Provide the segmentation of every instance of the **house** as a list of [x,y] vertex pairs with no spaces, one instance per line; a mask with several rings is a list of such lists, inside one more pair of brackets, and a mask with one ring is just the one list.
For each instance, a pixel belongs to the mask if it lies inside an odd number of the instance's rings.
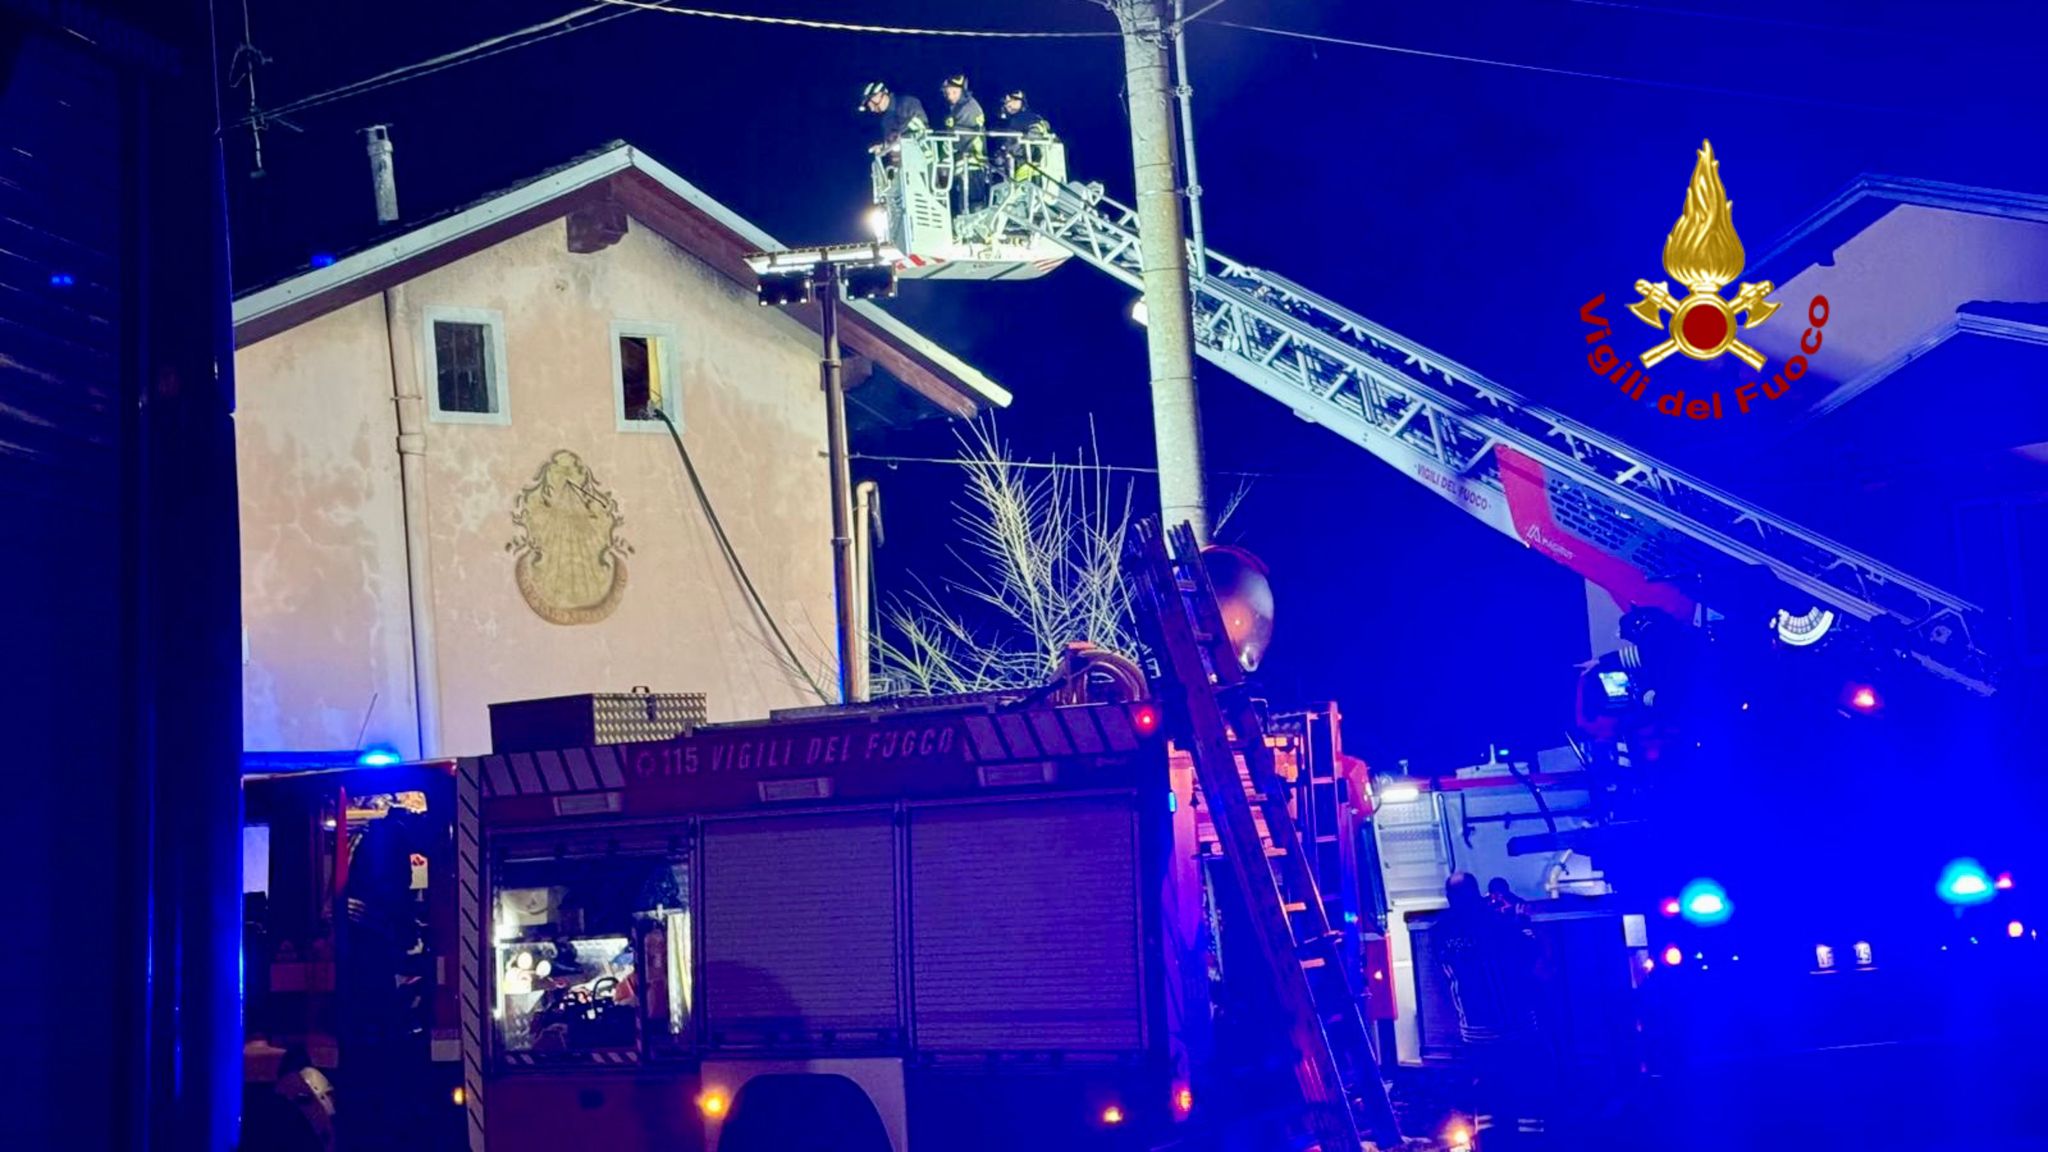
[[1781,364],[1800,352],[1811,301],[1822,296],[1840,319],[1842,338],[1814,353],[1799,392],[1768,408],[1750,428],[1757,471],[1779,505],[1806,524],[1895,563],[1986,608],[1999,634],[1982,638],[2009,668],[2048,668],[2048,583],[2037,560],[2048,540],[2048,411],[2039,394],[2048,367],[2048,195],[1867,174],[1794,229],[1751,273],[1775,281],[1791,322],[1757,328],[1756,347]]
[[[706,693],[712,719],[757,716],[835,691],[830,509],[816,313],[760,307],[742,255],[777,243],[646,155],[621,143],[321,266],[239,296],[235,309],[244,637],[245,747],[251,751],[331,751],[386,746],[407,758],[487,751],[489,703],[630,687]],[[854,420],[897,420],[917,411],[963,417],[1010,399],[994,382],[871,304],[854,303],[840,312]]]
[[[1809,215],[1744,272],[1743,280],[1774,283],[1777,316],[1742,335],[1775,366],[1799,360],[1803,373],[1774,400],[1747,386],[1747,406],[1709,436],[1643,407],[1608,430],[1812,530],[1984,608],[1995,632],[1977,637],[2008,671],[2048,668],[2048,583],[2036,558],[2048,544],[2048,408],[2038,397],[2048,363],[2048,195],[1865,174]],[[1754,374],[1730,357],[1695,367],[1699,395],[1719,391],[1733,402]],[[1597,588],[1588,589],[1595,651],[1612,645],[1618,608]],[[1812,331],[1809,314],[1827,317],[1823,332]]]

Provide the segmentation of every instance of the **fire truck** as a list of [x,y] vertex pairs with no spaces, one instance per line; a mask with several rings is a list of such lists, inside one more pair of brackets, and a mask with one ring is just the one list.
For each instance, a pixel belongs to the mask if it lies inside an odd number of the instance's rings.
[[[244,799],[245,1092],[268,1093],[297,1053],[334,1082],[339,1095],[333,1129],[343,1147],[443,1147],[461,1131],[458,1025],[454,963],[457,951],[452,837],[455,787],[454,762],[399,763],[389,754],[253,754],[245,758]],[[368,1091],[362,1069],[374,1065],[402,1071]],[[371,927],[392,945],[372,948]]]
[[1199,914],[1186,779],[1172,780],[1156,703],[1064,703],[989,699],[847,708],[703,727],[672,741],[496,754],[462,761],[461,883],[465,952],[462,970],[472,1144],[500,1152],[580,1146],[633,1149],[1152,1147],[1192,1110],[1189,1056],[1180,1041],[1183,1014],[1202,1010],[1194,945]]
[[[464,1082],[473,1152],[596,1146],[617,1150],[1158,1148],[1210,1123],[1207,1094],[1230,1095],[1263,1070],[1284,1102],[1272,1124],[1327,1148],[1399,1143],[1357,986],[1357,922],[1317,891],[1316,869],[1350,861],[1315,857],[1298,832],[1296,782],[1339,792],[1302,750],[1335,746],[1313,719],[1266,732],[1192,536],[1143,535],[1161,668],[1149,681],[1127,659],[1078,653],[1070,674],[1032,692],[801,710],[640,743],[555,745],[535,734],[458,765],[457,836]],[[1209,1037],[1214,982],[1227,953],[1239,1032],[1272,1058],[1227,1076]],[[1214,891],[1226,891],[1232,948],[1216,947]]]

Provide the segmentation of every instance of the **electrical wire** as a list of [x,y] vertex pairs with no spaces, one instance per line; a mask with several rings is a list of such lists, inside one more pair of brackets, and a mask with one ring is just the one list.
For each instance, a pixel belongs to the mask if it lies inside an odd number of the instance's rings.
[[915,36],[988,39],[1077,39],[1122,38],[1122,32],[1098,31],[1014,31],[914,28],[817,20],[804,18],[768,16],[679,7],[648,0],[600,0],[606,5],[701,18],[821,30]]
[[[1159,471],[1156,467],[1123,465],[1007,460],[1002,465],[1008,468],[1059,471],[1126,473],[1153,475]],[[890,464],[923,464],[953,466],[985,466],[990,462],[983,458],[869,454],[854,454],[850,459]],[[1213,470],[1212,475],[1259,479],[1323,479],[1312,475],[1251,471]]]
[[667,412],[657,406],[648,409],[664,424],[672,438],[693,491],[724,557],[743,590],[781,648],[785,657],[822,703],[829,705],[834,703],[797,655],[749,577],[708,496],[682,438]]
[[1567,0],[1572,3],[1596,7],[1602,7],[1662,15],[1791,28],[1828,33],[1832,35],[1859,33],[1869,31],[1834,25],[1790,20],[1739,12],[1719,12],[1626,2],[1622,0]]
[[1624,76],[1435,51],[1220,20],[1209,20],[1208,25],[1272,36],[1426,58],[1574,78],[1595,80],[1726,97],[1790,103],[1846,110],[1887,112],[1901,110],[1892,107],[1827,100],[1783,94],[1723,88],[1647,78]]
[[[656,11],[676,15],[750,23],[841,31],[943,37],[1015,39],[1119,38],[1118,32],[1012,31],[905,28],[756,15],[674,7],[645,0],[602,0],[592,5],[446,53],[313,94],[272,109],[255,111],[227,127],[239,128],[363,94],[594,27],[642,11]],[[579,24],[573,22],[607,9],[614,10]]]
[[571,22],[601,12],[612,5],[601,3],[581,8],[546,21],[492,37],[452,51],[304,97],[272,109],[253,113],[228,127],[245,127],[262,119],[282,116],[358,95],[594,27],[633,14],[632,9],[606,12],[578,25]]

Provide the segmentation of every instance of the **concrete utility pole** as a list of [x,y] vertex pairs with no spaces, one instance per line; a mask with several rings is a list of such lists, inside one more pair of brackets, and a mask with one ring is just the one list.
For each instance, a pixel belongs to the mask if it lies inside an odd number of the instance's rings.
[[1204,459],[1193,360],[1193,338],[1187,250],[1175,157],[1174,90],[1169,78],[1168,40],[1174,28],[1166,13],[1169,0],[1108,0],[1123,30],[1137,210],[1141,235],[1144,292],[1155,438],[1162,510],[1166,523],[1191,522],[1198,539],[1207,541],[1208,526],[1204,489]]
[[828,450],[832,507],[832,544],[841,703],[856,703],[868,700],[867,634],[864,620],[859,617],[859,594],[855,579],[852,528],[852,495],[842,362],[838,330],[840,282],[838,265],[828,261],[819,263],[817,280],[824,354],[822,366],[823,390],[826,398]]
[[869,640],[863,604],[863,585],[857,584],[854,530],[854,493],[850,478],[845,389],[839,337],[839,310],[842,289],[850,301],[895,295],[895,265],[904,255],[891,245],[869,243],[751,253],[744,258],[759,279],[756,292],[762,305],[798,305],[816,302],[820,310],[820,330],[824,346],[821,377],[827,405],[827,439],[832,508],[832,539],[841,704],[866,702],[870,693]]

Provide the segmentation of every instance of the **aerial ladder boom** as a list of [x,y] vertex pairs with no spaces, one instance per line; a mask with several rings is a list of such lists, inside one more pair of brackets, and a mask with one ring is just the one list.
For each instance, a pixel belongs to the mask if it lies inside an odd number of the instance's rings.
[[1223,618],[1200,548],[1188,525],[1165,531],[1154,519],[1134,526],[1131,560],[1138,574],[1137,610],[1165,674],[1159,686],[1170,694],[1184,728],[1175,737],[1192,760],[1224,864],[1249,914],[1246,924],[1270,994],[1285,1021],[1304,1133],[1319,1152],[1358,1152],[1367,1138],[1380,1150],[1404,1144],[1388,1095],[1373,1033],[1346,974],[1340,951],[1341,933],[1334,927],[1265,732],[1265,722]]
[[[1697,596],[1673,582],[1766,570],[1814,602],[1890,629],[1893,643],[1934,672],[1980,692],[1990,692],[1994,665],[1979,644],[1988,626],[1981,608],[1639,453],[1622,443],[1539,405],[1292,282],[1209,251],[1193,253],[1191,282],[1197,350],[1203,358],[1393,465],[1476,517],[1600,584],[1625,605],[1655,605],[1690,619]],[[997,184],[987,207],[953,220],[960,241],[985,244],[1022,230],[1046,239],[1141,292],[1142,263],[1135,210],[1087,187],[1043,177]]]

